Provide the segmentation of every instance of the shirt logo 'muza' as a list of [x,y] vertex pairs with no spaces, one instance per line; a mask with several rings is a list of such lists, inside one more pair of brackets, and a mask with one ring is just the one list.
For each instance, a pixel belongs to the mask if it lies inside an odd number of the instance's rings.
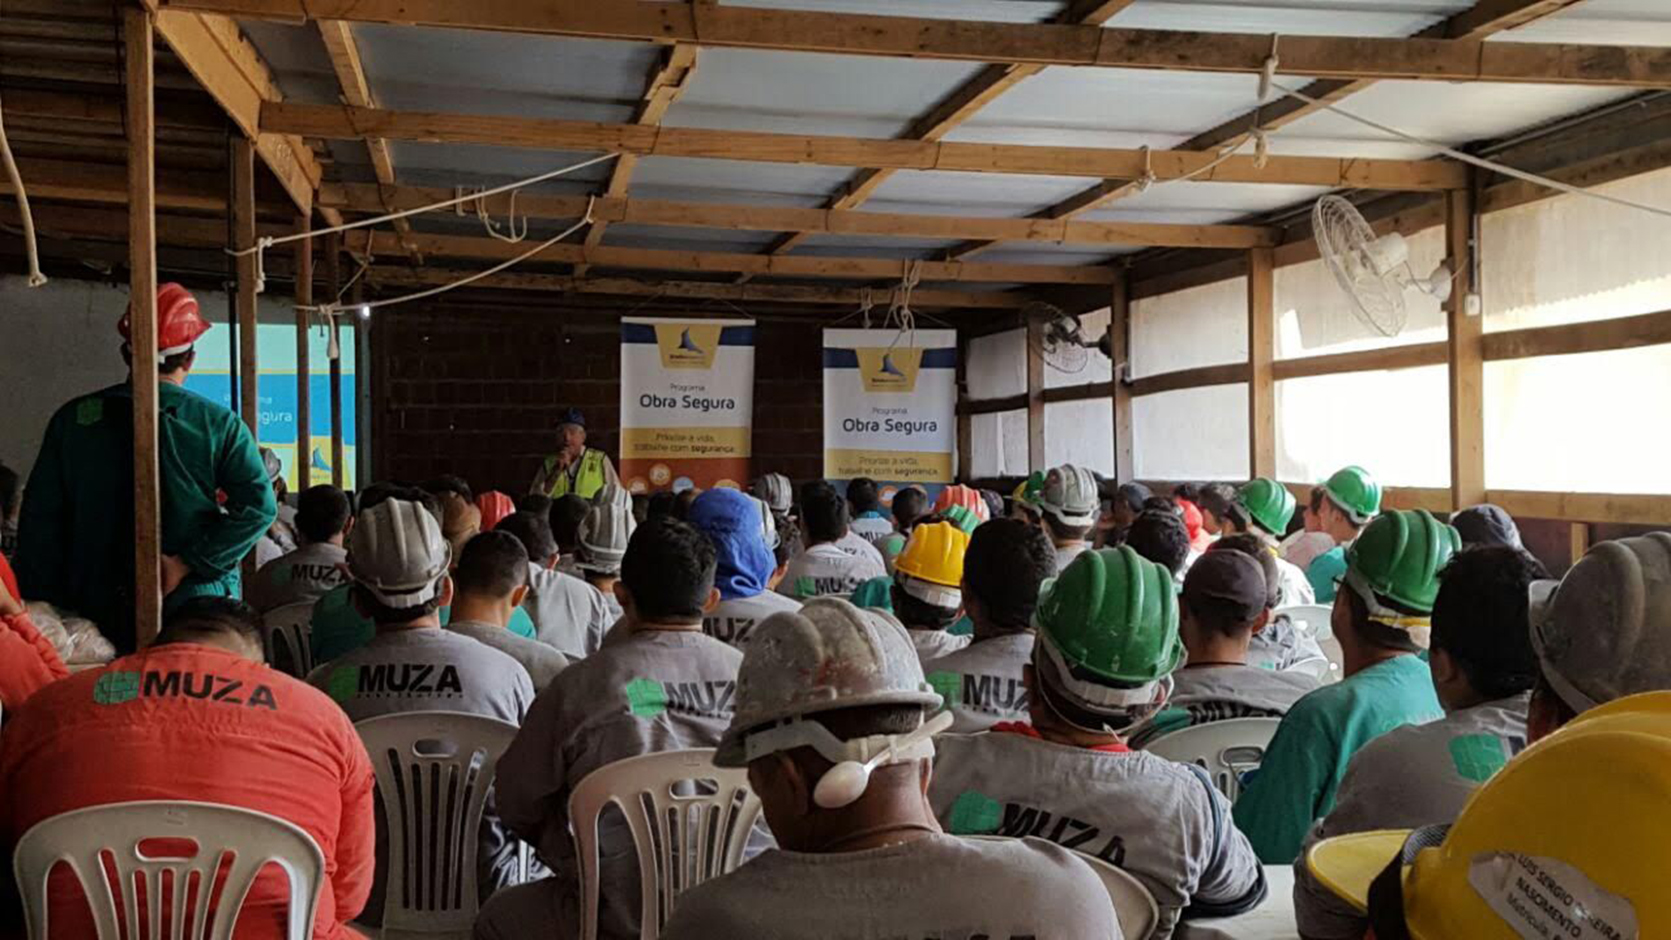
[[396,693],[426,695],[457,695],[462,693],[462,684],[457,669],[453,665],[417,664],[368,664],[358,667],[357,692],[364,694]]
[[276,699],[271,689],[265,684],[250,684],[228,677],[175,670],[166,672],[111,672],[99,677],[94,686],[94,702],[106,705],[121,704],[138,698],[179,697],[277,710]]
[[623,689],[631,713],[641,717],[654,717],[666,711],[673,711],[703,717],[730,719],[733,709],[732,701],[736,687],[735,680],[719,680],[676,682],[662,682],[645,678],[637,678],[628,683]]

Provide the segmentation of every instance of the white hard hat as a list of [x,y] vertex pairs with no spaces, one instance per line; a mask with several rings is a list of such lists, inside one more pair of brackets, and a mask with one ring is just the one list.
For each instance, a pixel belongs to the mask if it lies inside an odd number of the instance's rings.
[[1039,495],[1039,508],[1053,516],[1065,526],[1082,527],[1094,524],[1099,503],[1097,482],[1091,470],[1068,464],[1050,470]]
[[793,504],[793,486],[788,477],[779,473],[767,473],[758,479],[754,486],[754,495],[763,500],[773,510],[782,513],[789,512]]
[[[925,679],[908,632],[893,615],[874,609],[862,609],[836,597],[820,597],[806,603],[799,611],[776,613],[757,623],[744,650],[744,659],[739,672],[733,720],[720,742],[713,762],[718,766],[745,766],[750,758],[746,738],[777,723],[825,711],[886,704],[911,705],[928,710],[939,709],[943,699]],[[812,746],[813,732],[804,736],[781,740],[775,751],[802,744]]]
[[1639,692],[1671,689],[1671,534],[1656,531],[1643,536],[1597,543],[1560,581],[1536,581],[1530,587],[1531,639],[1546,681],[1566,704],[1578,714],[1609,701]]
[[387,607],[401,609],[419,606],[435,598],[440,592],[441,582],[448,570],[451,550],[435,517],[419,502],[391,498],[361,512],[348,537],[347,560],[352,579]]
[[576,563],[579,568],[599,573],[618,573],[636,523],[629,506],[609,503],[597,503],[590,508],[579,527],[579,546]]
[[761,514],[762,522],[762,534],[768,548],[775,551],[781,544],[775,517],[769,505],[763,500],[757,497],[750,497]]
[[616,483],[606,483],[593,496],[591,502],[595,505],[617,505],[626,507],[630,510],[632,506],[632,496],[626,488]]
[[269,483],[274,482],[282,475],[282,461],[273,449],[262,446],[259,451]]

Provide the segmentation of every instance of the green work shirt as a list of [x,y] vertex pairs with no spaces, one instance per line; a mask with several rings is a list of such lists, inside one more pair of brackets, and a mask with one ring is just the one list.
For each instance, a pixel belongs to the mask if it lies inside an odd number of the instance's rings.
[[1333,602],[1337,592],[1337,581],[1345,575],[1347,566],[1344,547],[1338,545],[1328,551],[1314,558],[1306,570],[1306,578],[1313,588],[1317,604],[1328,604]]
[[[315,602],[310,623],[310,646],[315,665],[326,663],[364,646],[376,635],[372,620],[362,617],[353,605],[349,584],[334,587]],[[533,640],[536,636],[532,619],[522,607],[514,610],[507,627],[513,634]],[[441,625],[446,625],[450,618],[450,608],[442,608],[439,612]]]
[[1398,655],[1303,697],[1288,711],[1268,747],[1259,770],[1252,774],[1234,809],[1235,820],[1265,864],[1293,863],[1312,824],[1332,811],[1339,784],[1353,755],[1371,740],[1400,726],[1433,722],[1443,716],[1427,665],[1414,655]]
[[[16,568],[23,594],[30,599],[47,601],[92,619],[122,653],[134,651],[134,543],[132,481],[132,391],[126,382],[70,401],[51,418],[28,482],[22,510]],[[178,385],[160,381],[158,433],[161,551],[184,559],[191,573],[164,602],[170,608],[195,595],[238,596],[240,563],[277,516],[275,497],[254,439],[236,413]]]

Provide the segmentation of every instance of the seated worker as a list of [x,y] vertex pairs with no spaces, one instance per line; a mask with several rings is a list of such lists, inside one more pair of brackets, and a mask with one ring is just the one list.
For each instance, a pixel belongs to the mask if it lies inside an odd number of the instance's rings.
[[971,536],[950,521],[923,522],[913,528],[908,544],[897,560],[890,591],[891,611],[906,627],[920,660],[924,662],[944,656],[967,646],[971,638],[946,632],[961,616],[964,559]]
[[4,557],[0,554],[0,710],[8,717],[26,700],[42,688],[69,675],[53,644],[42,635],[31,619],[24,603],[15,593],[17,581]]
[[1116,865],[1138,879],[1156,900],[1160,918],[1150,937],[1170,937],[1180,917],[1230,916],[1254,908],[1268,892],[1262,869],[1245,837],[1231,824],[1229,803],[1199,768],[1127,748],[1122,733],[1144,721],[1166,702],[1172,672],[1183,659],[1174,588],[1169,572],[1125,546],[1083,554],[1043,592],[1036,617],[1038,636],[1026,675],[1032,724],[1000,724],[984,734],[943,736],[928,797],[942,823],[951,833],[1042,837]]
[[[614,595],[614,588],[619,579],[621,562],[636,525],[629,502],[594,502],[579,527],[575,564],[581,578],[602,595],[611,627],[622,617],[624,611]],[[605,497],[622,490],[611,483],[598,494]]]
[[803,486],[801,496],[801,516],[807,548],[801,555],[791,560],[789,569],[778,589],[779,593],[802,601],[819,596],[832,594],[846,596],[869,579],[887,576],[880,554],[861,538],[857,540],[875,556],[855,554],[843,547],[844,540],[851,541],[846,502],[826,481],[814,481]]
[[1185,574],[1191,549],[1186,528],[1178,513],[1169,508],[1164,510],[1151,509],[1142,511],[1127,527],[1124,542],[1135,550],[1140,557],[1160,565],[1171,573],[1175,583],[1180,585]]
[[547,515],[552,535],[558,548],[559,558],[555,570],[579,578],[576,561],[579,544],[579,530],[592,505],[590,501],[571,493],[555,499]]
[[288,553],[295,551],[299,546],[295,523],[297,509],[287,503],[288,486],[283,474],[282,462],[274,450],[260,446],[259,451],[269,484],[273,490],[277,511],[275,519],[257,542],[252,551],[257,569]]
[[1301,508],[1303,519],[1303,528],[1289,535],[1280,543],[1279,554],[1283,559],[1304,572],[1316,557],[1335,547],[1335,540],[1324,531],[1321,516],[1321,507],[1326,497],[1323,486],[1317,486],[1310,489],[1306,503]]
[[[14,712],[8,707],[0,752],[0,848],[10,858],[17,840],[38,822],[79,808],[141,800],[174,799],[225,804],[269,814],[304,829],[325,855],[325,872],[310,935],[323,940],[349,940],[360,936],[347,926],[364,908],[373,878],[373,771],[362,742],[341,710],[320,691],[262,664],[261,618],[250,606],[229,598],[200,597],[186,601],[169,615],[157,640],[148,649],[49,685]],[[239,913],[237,937],[255,940],[286,938],[290,892],[285,875],[271,865],[255,881]],[[95,937],[83,893],[65,870],[50,879],[50,924],[53,937]],[[21,927],[21,910],[0,911],[0,922]]]
[[498,491],[488,491],[477,496],[476,503],[481,519],[481,530],[485,532],[493,530],[501,520],[516,511],[514,499],[508,494]]
[[1179,600],[1180,632],[1188,654],[1186,664],[1172,675],[1174,688],[1167,705],[1131,738],[1134,747],[1144,748],[1155,739],[1187,727],[1226,719],[1256,717],[1282,717],[1301,698],[1318,688],[1317,679],[1305,673],[1264,669],[1248,664],[1250,640],[1268,626],[1271,617],[1264,571],[1258,559],[1229,548],[1207,552],[1187,573]]
[[1338,582],[1347,570],[1346,551],[1366,524],[1380,512],[1382,492],[1379,483],[1362,467],[1350,466],[1334,473],[1323,486],[1324,496],[1318,512],[1322,531],[1334,539],[1336,546],[1315,557],[1306,570],[1306,575],[1314,591],[1317,603],[1330,603],[1335,596]]
[[[904,628],[890,616],[833,598],[818,598],[796,612],[775,614],[759,624],[743,658],[735,715],[714,759],[717,766],[745,767],[779,847],[682,894],[661,934],[663,940],[754,938],[821,940],[833,937],[1028,937],[1040,940],[1074,940],[1120,936],[1105,889],[1086,863],[1060,847],[1037,840],[977,841],[946,836],[927,803],[934,750],[927,714],[943,704],[925,681]],[[850,777],[834,768],[848,761],[876,761],[875,770]]]
[[852,521],[850,530],[879,548],[879,543],[895,531],[892,519],[883,510],[876,481],[867,477],[856,477],[849,481],[846,492]]
[[1450,523],[1459,532],[1465,549],[1490,546],[1505,546],[1518,549],[1524,548],[1517,525],[1507,512],[1494,504],[1486,503],[1462,509],[1451,516]]
[[1229,484],[1221,482],[1204,483],[1197,489],[1195,503],[1201,511],[1203,531],[1210,536],[1219,536],[1225,534],[1222,530],[1223,521],[1235,499],[1235,488]]
[[262,612],[295,603],[315,601],[333,588],[347,583],[345,538],[352,521],[350,501],[342,490],[328,483],[307,488],[300,496],[295,519],[300,546],[259,569],[250,581],[246,600]]
[[976,528],[965,555],[961,589],[964,607],[973,624],[973,641],[965,648],[925,662],[923,669],[955,718],[950,730],[958,734],[982,731],[1001,721],[1024,721],[1030,712],[1022,671],[1031,658],[1034,642],[1032,624],[1041,586],[1055,574],[1056,550],[1038,526],[1018,518],[995,519]]
[[1045,474],[1041,471],[1034,471],[1017,485],[1011,496],[1009,516],[1036,525],[1041,525],[1039,503],[1045,480]]
[[769,511],[763,516],[764,503],[737,490],[718,488],[704,492],[691,506],[688,522],[711,541],[717,557],[714,584],[721,598],[717,606],[703,618],[702,631],[709,636],[739,648],[757,622],[775,612],[799,609],[800,602],[771,590],[771,580],[777,569],[777,560],[765,536],[763,523],[771,518]]
[[547,519],[536,514],[517,512],[501,521],[496,530],[510,533],[522,542],[530,560],[530,591],[522,606],[531,616],[536,638],[559,651],[572,660],[583,658],[596,650],[614,621],[602,593],[578,577],[557,570],[560,559],[559,548]]
[[[625,611],[623,635],[572,666],[538,697],[525,725],[499,762],[497,789],[501,811],[512,829],[534,845],[555,877],[512,888],[494,897],[480,913],[474,930],[477,938],[575,937],[579,933],[578,870],[567,807],[574,787],[596,769],[618,760],[659,751],[715,747],[730,720],[742,653],[702,633],[703,615],[717,604],[715,551],[707,538],[687,524],[664,517],[646,521],[634,534],[624,558],[617,591]],[[638,872],[630,832],[618,813],[600,820],[601,882],[599,936],[621,940],[639,937]]]
[[793,515],[794,486],[788,477],[780,473],[766,473],[756,480],[752,489],[753,495],[765,502],[773,512],[782,515]]
[[1354,911],[1367,912],[1377,938],[1465,938],[1472,940],[1523,940],[1546,937],[1647,938],[1671,936],[1671,909],[1665,889],[1665,872],[1671,868],[1671,774],[1671,693],[1651,692],[1620,699],[1578,715],[1562,733],[1525,751],[1479,789],[1452,826],[1362,833],[1332,838],[1315,846],[1307,858],[1309,872]]
[[[1411,828],[1453,822],[1476,789],[1526,746],[1529,696],[1538,671],[1528,619],[1528,588],[1547,574],[1537,559],[1513,547],[1489,547],[1461,552],[1444,570],[1433,609],[1429,667],[1445,717],[1429,724],[1399,727],[1366,744],[1354,757],[1340,785],[1334,809],[1310,830],[1304,849],[1324,839],[1359,832]],[[1295,907],[1301,934],[1311,940],[1358,940],[1369,928],[1365,918],[1312,878],[1302,855],[1295,863]]]
[[547,644],[513,633],[508,627],[509,621],[527,595],[529,570],[527,555],[520,541],[507,532],[482,532],[467,542],[452,575],[454,591],[446,629],[485,644],[515,659],[527,672],[537,695],[568,665],[568,659]]
[[1108,504],[1107,511],[1097,520],[1097,547],[1112,547],[1123,542],[1128,529],[1142,511],[1145,503],[1152,495],[1152,491],[1142,483],[1129,482],[1116,487]]
[[912,527],[929,513],[929,501],[926,493],[917,486],[909,486],[897,491],[890,507],[894,524],[894,531],[875,544],[883,556],[888,575],[893,574],[893,567],[899,554],[903,550]]
[[1266,591],[1265,608],[1269,615],[1267,624],[1249,639],[1247,665],[1263,670],[1283,671],[1305,669],[1319,675],[1327,666],[1327,657],[1316,639],[1301,630],[1287,614],[1277,611],[1281,604],[1281,572],[1278,566],[1278,559],[1264,539],[1250,532],[1221,536],[1210,551],[1234,550],[1253,558],[1260,566],[1264,575]]
[[[1285,486],[1267,478],[1257,478],[1237,489],[1235,498],[1222,521],[1220,530],[1225,534],[1251,534],[1257,536],[1274,555],[1278,552],[1278,540],[1286,531],[1295,509],[1296,500]],[[1313,604],[1319,600],[1306,573],[1294,565],[1277,557],[1279,606]]]
[[1210,548],[1216,538],[1205,530],[1203,515],[1197,504],[1192,501],[1174,497],[1174,501],[1179,507],[1180,517],[1184,523],[1191,547],[1190,565]]
[[804,552],[804,544],[799,524],[793,519],[787,516],[773,512],[768,509],[767,514],[771,521],[776,537],[773,549],[775,568],[767,583],[768,592],[775,594],[787,573],[790,560]]
[[1050,469],[1038,497],[1038,507],[1044,529],[1055,549],[1058,571],[1064,570],[1079,554],[1090,549],[1087,537],[1096,521],[1099,503],[1097,482],[1090,470],[1069,464]]
[[[852,525],[852,516],[844,499],[843,507],[847,529],[844,535],[835,541],[835,545],[848,554],[874,563],[885,571],[886,564],[880,549],[871,540]],[[829,487],[833,493],[834,488],[824,481],[812,481],[802,486],[802,502],[804,507],[807,500],[807,492],[809,488],[820,487]]]
[[[448,574],[450,548],[437,521],[421,502],[392,497],[361,513],[350,535],[348,549],[352,598],[357,611],[375,624],[375,636],[363,646],[313,670],[307,681],[333,698],[353,722],[391,714],[434,711],[471,713],[519,726],[535,696],[530,675],[514,658],[472,638],[441,629],[439,609],[453,602],[453,581]],[[520,876],[515,847],[490,811],[483,820],[477,882],[483,898]],[[381,835],[378,841],[378,876],[361,921],[374,926],[382,923],[387,843]]]
[[1236,805],[1235,818],[1266,864],[1291,864],[1314,822],[1332,812],[1339,783],[1352,757],[1369,741],[1400,726],[1435,721],[1443,716],[1428,667],[1418,656],[1438,589],[1438,574],[1460,548],[1457,533],[1424,511],[1391,511],[1375,519],[1350,549],[1344,586],[1334,602],[1331,629],[1342,650],[1344,678],[1303,698],[1291,708],[1268,747],[1259,771],[1251,776]]

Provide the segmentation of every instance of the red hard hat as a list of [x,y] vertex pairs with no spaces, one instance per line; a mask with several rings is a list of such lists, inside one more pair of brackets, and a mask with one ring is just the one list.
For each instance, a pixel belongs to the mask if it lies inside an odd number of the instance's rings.
[[[158,353],[159,362],[167,356],[186,351],[205,333],[210,329],[211,325],[201,317],[198,303],[191,293],[177,283],[167,283],[160,286],[157,297]],[[118,329],[123,338],[131,342],[131,305],[119,321]]]
[[514,501],[507,495],[498,491],[490,491],[478,495],[476,502],[481,515],[481,531],[491,531],[503,519],[516,511]]
[[955,505],[962,506],[974,514],[980,522],[988,521],[990,511],[984,500],[976,490],[965,485],[957,484],[942,488],[935,505],[935,512],[942,512],[949,507]]

